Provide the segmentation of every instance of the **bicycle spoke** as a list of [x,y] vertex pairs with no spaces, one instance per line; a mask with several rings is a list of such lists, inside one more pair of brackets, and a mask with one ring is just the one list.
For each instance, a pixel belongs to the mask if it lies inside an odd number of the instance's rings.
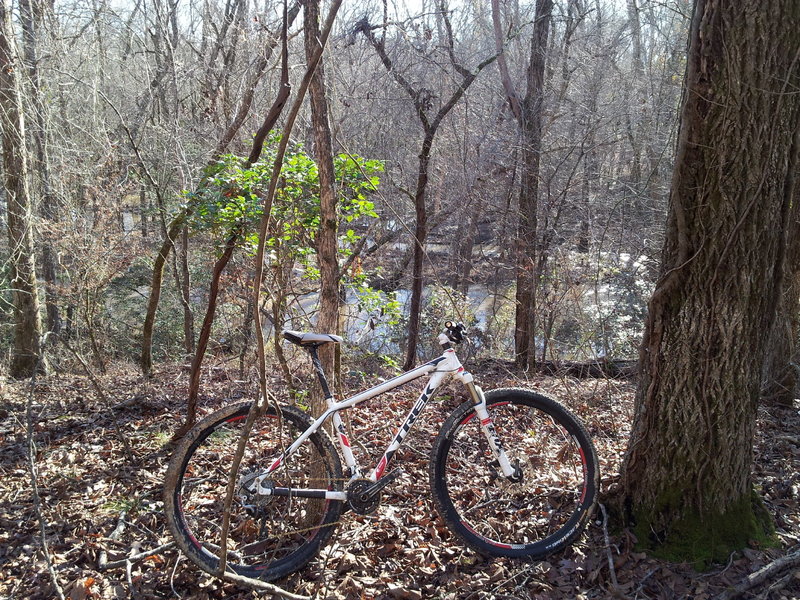
[[487,409],[510,463],[519,466],[522,475],[518,480],[505,477],[489,448],[471,403],[465,403],[448,420],[435,444],[431,482],[440,511],[452,529],[469,544],[484,553],[506,555],[542,555],[566,544],[580,531],[594,502],[596,491],[596,459],[588,437],[565,409],[551,400],[530,392],[512,390],[487,393]]

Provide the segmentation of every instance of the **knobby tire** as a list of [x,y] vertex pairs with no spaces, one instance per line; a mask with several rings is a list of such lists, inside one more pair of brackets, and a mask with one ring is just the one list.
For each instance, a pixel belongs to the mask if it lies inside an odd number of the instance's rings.
[[589,435],[575,416],[555,400],[528,390],[509,388],[486,392],[487,408],[511,463],[519,465],[522,472],[522,481],[515,482],[504,476],[492,454],[471,401],[465,402],[452,413],[443,425],[432,450],[430,480],[437,509],[449,527],[469,546],[484,555],[540,559],[569,545],[581,534],[596,506],[599,483],[599,468],[596,454]]
[[[267,581],[278,579],[305,566],[329,539],[342,512],[342,502],[308,498],[246,495],[241,486],[246,477],[264,473],[274,459],[312,424],[310,418],[298,408],[283,406],[280,417],[273,406],[254,422],[237,478],[237,489],[232,506],[228,544],[228,568],[237,574]],[[184,437],[171,458],[165,481],[165,513],[169,527],[178,545],[194,563],[207,572],[216,574],[219,564],[219,545],[224,503],[230,468],[251,403],[247,401],[228,406],[206,417]],[[341,490],[343,483],[341,461],[327,434],[319,429],[268,478],[270,483],[281,487]]]

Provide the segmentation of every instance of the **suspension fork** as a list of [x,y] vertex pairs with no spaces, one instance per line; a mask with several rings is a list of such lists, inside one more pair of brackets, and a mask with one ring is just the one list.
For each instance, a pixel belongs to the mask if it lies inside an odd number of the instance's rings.
[[476,415],[479,419],[481,429],[486,437],[488,444],[495,459],[498,463],[504,476],[513,481],[519,481],[522,476],[521,468],[518,460],[511,464],[487,408],[485,396],[481,388],[475,384],[470,373],[465,372],[455,375],[465,384],[472,398]]

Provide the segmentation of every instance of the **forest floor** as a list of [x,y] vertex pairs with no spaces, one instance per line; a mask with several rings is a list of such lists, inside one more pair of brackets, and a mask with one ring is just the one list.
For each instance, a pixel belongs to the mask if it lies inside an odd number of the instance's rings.
[[[86,377],[54,375],[31,382],[0,382],[0,598],[55,598],[54,575],[67,598],[158,598],[239,599],[261,597],[258,593],[206,575],[171,547],[125,565],[125,557],[155,549],[171,541],[163,519],[161,493],[171,434],[181,422],[188,370],[184,367],[163,368],[152,380],[143,380],[130,366],[116,365],[99,379],[102,396]],[[454,389],[431,404],[395,460],[405,474],[387,489],[377,513],[365,517],[347,513],[328,548],[306,568],[277,583],[289,592],[327,599],[555,599],[566,598],[711,599],[765,565],[795,549],[800,541],[800,415],[796,408],[760,407],[754,471],[756,484],[775,520],[782,547],[772,549],[747,549],[708,572],[697,572],[688,565],[662,562],[637,551],[631,533],[610,531],[610,546],[600,512],[578,543],[544,562],[528,563],[503,559],[487,560],[463,548],[436,517],[428,489],[427,454],[443,416],[462,400]],[[522,381],[497,363],[472,367],[484,388],[525,384],[560,399],[584,420],[596,443],[605,490],[614,483],[632,417],[634,383],[609,380],[540,377]],[[387,441],[409,406],[416,394],[405,389],[369,402],[353,419],[355,439],[361,431],[377,432]],[[206,370],[200,408],[206,413],[222,405],[225,398],[249,397],[256,386],[220,364]],[[745,598],[800,598],[800,571],[795,565],[741,596]],[[28,424],[35,443],[36,482],[53,575],[48,571],[26,450]],[[376,379],[351,370],[345,385],[352,390]],[[377,444],[360,447],[362,465],[377,457]]]

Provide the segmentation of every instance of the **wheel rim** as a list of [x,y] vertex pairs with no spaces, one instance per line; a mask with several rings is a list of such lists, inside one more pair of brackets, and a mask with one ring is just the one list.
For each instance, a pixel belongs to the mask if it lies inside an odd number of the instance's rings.
[[577,528],[584,511],[589,483],[587,459],[575,436],[544,411],[520,403],[498,402],[487,407],[512,465],[518,460],[522,471],[521,481],[515,482],[505,478],[493,458],[475,413],[469,412],[455,428],[446,450],[444,478],[452,518],[462,529],[461,533],[479,544],[498,551],[546,551],[549,546],[556,546]]
[[[237,478],[237,492],[233,499],[227,546],[229,564],[235,571],[257,573],[290,565],[311,556],[318,546],[320,534],[327,529],[333,519],[328,500],[312,498],[274,497],[253,509],[252,497],[245,502],[240,495],[240,482],[244,474],[256,471],[265,472],[266,465],[302,432],[292,418],[278,419],[273,412],[257,419],[250,435]],[[213,569],[218,563],[220,537],[229,472],[246,418],[246,412],[227,417],[194,442],[185,462],[175,494],[181,524],[191,545],[204,562]],[[299,488],[334,489],[337,475],[317,446],[309,441],[304,444],[270,476],[270,481],[277,486]]]

